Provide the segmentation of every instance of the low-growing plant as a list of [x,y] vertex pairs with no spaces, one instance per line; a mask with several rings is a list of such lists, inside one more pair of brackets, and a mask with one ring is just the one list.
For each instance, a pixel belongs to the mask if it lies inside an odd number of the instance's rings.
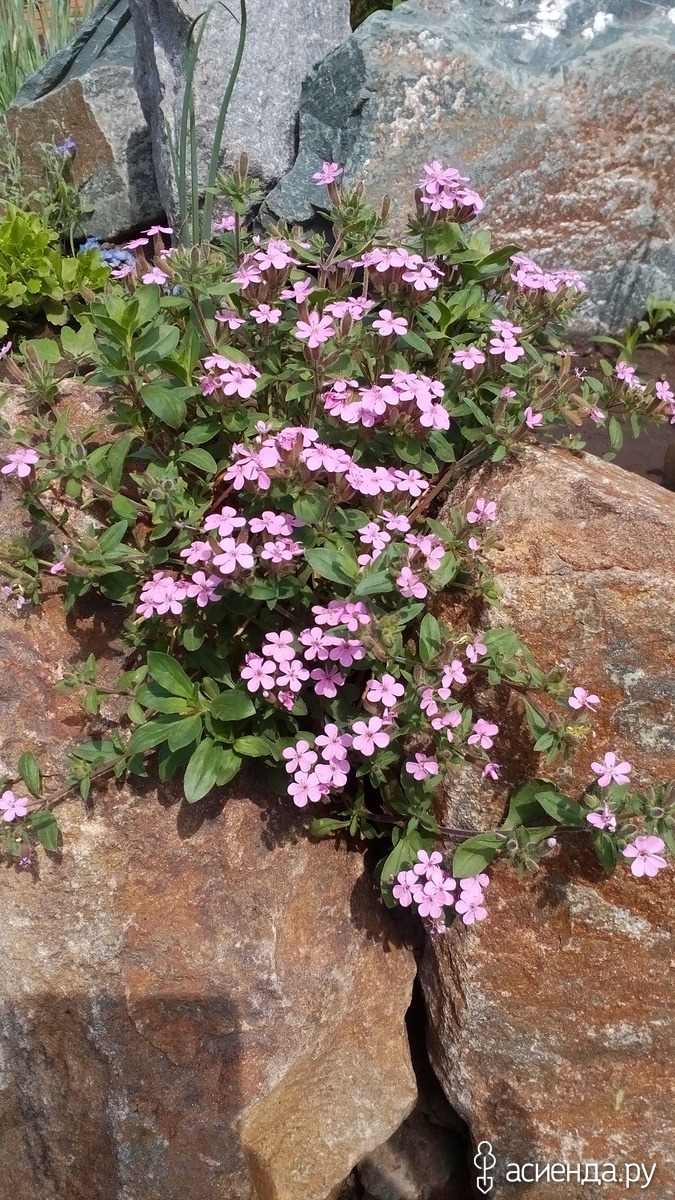
[[99,291],[108,278],[109,270],[102,262],[97,250],[93,249],[75,257],[65,257],[57,247],[58,235],[46,225],[38,214],[23,211],[8,203],[0,219],[0,336],[6,335],[10,321],[31,320],[42,314],[53,324],[62,325],[69,319],[68,302],[85,291]]
[[[332,238],[278,226],[265,239],[245,220],[250,191],[243,164],[227,184],[235,211],[221,221],[219,243],[165,251],[157,226],[134,243],[138,266],[120,266],[103,296],[87,305],[80,332],[63,330],[63,352],[94,364],[88,381],[113,390],[107,438],[97,426],[75,437],[55,405],[51,367],[40,348],[26,344],[8,363],[37,400],[35,416],[14,433],[16,447],[1,471],[17,480],[21,501],[43,533],[14,545],[4,561],[6,603],[37,606],[44,577],[61,579],[67,609],[92,591],[125,608],[128,661],[114,687],[103,686],[93,656],[62,683],[82,691],[84,710],[95,717],[113,691],[127,708],[119,731],[73,748],[63,789],[45,796],[37,762],[25,755],[18,769],[30,796],[5,779],[5,853],[30,865],[34,842],[56,845],[56,802],[75,787],[86,800],[96,780],[108,774],[180,780],[189,804],[228,784],[251,758],[267,766],[270,795],[318,815],[308,827],[315,836],[341,834],[383,847],[378,872],[386,902],[414,905],[431,928],[442,928],[456,911],[467,924],[484,917],[485,868],[499,852],[520,869],[532,868],[568,831],[586,830],[604,867],[631,860],[633,875],[657,873],[674,847],[675,808],[670,787],[646,796],[629,795],[630,766],[608,747],[593,765],[595,780],[582,797],[566,798],[553,786],[550,764],[579,746],[600,699],[582,682],[541,670],[513,630],[489,626],[484,609],[497,599],[487,560],[500,522],[496,501],[485,495],[467,507],[449,501],[455,482],[484,462],[499,462],[527,441],[582,448],[579,428],[587,418],[606,428],[616,449],[626,420],[637,435],[646,419],[675,419],[675,396],[666,381],[643,387],[629,363],[603,364],[600,379],[576,370],[564,325],[585,296],[585,282],[574,270],[545,271],[514,246],[493,248],[488,230],[468,231],[483,202],[458,171],[435,162],[425,166],[407,236],[397,245],[387,240],[387,210],[369,207],[362,188],[340,187],[341,167],[325,162],[313,178],[327,192]],[[539,762],[537,776],[516,789],[500,828],[476,832],[442,827],[434,790],[463,763],[493,781],[502,771],[504,696],[515,696]]]

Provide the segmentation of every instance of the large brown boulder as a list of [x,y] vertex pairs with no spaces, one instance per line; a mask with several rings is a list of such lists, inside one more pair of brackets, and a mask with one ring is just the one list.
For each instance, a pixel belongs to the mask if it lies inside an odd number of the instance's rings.
[[[562,851],[528,882],[498,868],[489,891],[490,919],[472,929],[459,925],[429,945],[421,974],[432,1030],[430,1055],[450,1101],[470,1125],[474,1141],[490,1140],[496,1160],[494,1198],[612,1197],[625,1194],[625,1163],[657,1166],[647,1194],[660,1200],[675,1197],[675,1024],[673,996],[675,886],[672,866],[653,881],[635,879],[624,866],[608,881],[591,854]],[[585,787],[590,761],[611,748],[632,762],[635,783],[644,785],[675,778],[675,628],[671,603],[675,584],[675,495],[590,456],[529,448],[514,461],[483,469],[453,498],[461,503],[481,495],[498,501],[500,548],[491,555],[504,609],[489,619],[513,626],[547,668],[561,663],[573,682],[599,694],[603,704],[593,723],[596,734],[558,779],[572,790]],[[538,1183],[505,1182],[509,1163],[575,1164],[595,1161],[616,1165],[617,1183],[600,1185],[542,1177]],[[494,794],[486,795],[486,815],[494,805]]]
[[[41,857],[39,873],[3,869],[0,1128],[2,1145],[0,1200],[31,1196],[41,1200],[185,1200],[324,1200],[362,1158],[390,1136],[415,1106],[416,1088],[404,1023],[415,963],[390,926],[359,854],[332,843],[312,844],[287,804],[251,779],[190,807],[167,786],[111,784],[88,809],[76,798],[59,805],[63,854]],[[53,793],[63,777],[63,753],[81,737],[83,721],[72,696],[54,690],[59,677],[93,650],[110,660],[119,649],[106,614],[93,606],[88,616],[66,620],[57,594],[39,610],[18,615],[11,600],[0,601],[0,769],[13,773],[23,750],[37,752]],[[16,532],[11,510],[0,535]]]

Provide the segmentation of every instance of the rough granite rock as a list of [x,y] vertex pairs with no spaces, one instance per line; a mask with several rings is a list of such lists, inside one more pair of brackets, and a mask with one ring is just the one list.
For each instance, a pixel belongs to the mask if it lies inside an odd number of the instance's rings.
[[[386,1140],[414,1108],[417,1092],[404,1022],[414,979],[414,960],[391,929],[360,856],[332,843],[312,844],[283,800],[264,793],[250,779],[190,807],[169,786],[111,784],[89,810],[74,799],[58,806],[64,839],[62,855],[41,858],[39,875],[3,868],[3,919],[0,929],[3,981],[0,1002],[0,1119],[3,1146],[0,1199],[87,1200],[324,1200],[363,1156]],[[92,650],[104,656],[103,680],[119,661],[118,626],[99,605],[81,617],[65,617],[56,589],[40,611],[18,616],[9,601],[0,601],[0,770],[13,774],[21,751],[35,751],[53,792],[63,777],[63,753],[81,738],[83,718],[73,696],[55,691],[57,679]],[[3,484],[0,539],[20,529]]]
[[[251,171],[266,184],[276,181],[292,164],[296,150],[296,126],[301,86],[310,69],[349,36],[349,0],[280,0],[272,6],[268,0],[249,0],[246,47],[225,126],[221,163],[231,166],[243,151],[249,155]],[[167,211],[173,211],[175,195],[166,127],[176,132],[180,125],[183,97],[185,52],[191,24],[208,7],[200,0],[130,0],[136,31],[138,49],[136,79],[141,104],[151,127],[159,192]],[[214,7],[201,48],[194,83],[200,181],[204,183],[208,170],[216,121],[235,55],[239,33],[239,3],[228,6],[238,21],[222,5]]]
[[100,0],[92,15],[67,46],[25,83],[8,114],[9,128],[17,140],[27,187],[41,185],[42,165],[37,147],[42,143],[59,143],[69,136],[78,143],[72,168],[74,181],[80,186],[83,203],[93,208],[85,232],[110,238],[156,217],[161,211],[154,171],[149,130],[138,100],[134,84],[135,37],[127,0]]
[[[474,1141],[491,1140],[496,1158],[494,1200],[609,1198],[625,1195],[625,1181],[595,1186],[574,1182],[505,1183],[507,1163],[612,1162],[623,1173],[625,1163],[657,1164],[648,1194],[658,1200],[675,1198],[675,1020],[672,1003],[675,963],[675,880],[672,866],[654,881],[636,880],[624,866],[608,881],[590,852],[560,850],[530,882],[497,867],[489,892],[489,919],[479,927],[454,926],[447,937],[430,942],[422,969],[422,982],[429,1014],[431,1059],[451,1103],[468,1122]],[[599,694],[603,703],[592,723],[597,735],[557,777],[573,793],[586,785],[590,761],[612,748],[633,763],[633,776],[638,787],[675,778],[675,495],[589,456],[527,448],[517,461],[484,468],[452,498],[461,504],[482,495],[498,501],[498,532],[503,548],[491,556],[506,617],[546,668],[562,663],[573,682]]]
[[463,1190],[458,1175],[461,1164],[463,1146],[456,1132],[446,1126],[434,1124],[421,1112],[416,1111],[400,1127],[384,1145],[378,1148],[359,1164],[357,1173],[362,1186],[371,1200],[460,1200]]
[[347,184],[364,178],[374,201],[391,195],[399,230],[404,228],[422,163],[436,159],[464,170],[487,200],[484,216],[499,242],[516,242],[549,267],[573,267],[586,273],[592,295],[578,315],[579,326],[606,325],[617,329],[639,314],[649,293],[670,297],[675,283],[675,209],[672,204],[673,173],[672,146],[675,135],[675,24],[669,7],[623,0],[538,3],[533,0],[408,0],[390,13],[375,13],[312,73],[302,93],[299,156],[293,169],[267,199],[267,212],[294,221],[311,219],[318,201],[312,174],[324,158],[344,164]]

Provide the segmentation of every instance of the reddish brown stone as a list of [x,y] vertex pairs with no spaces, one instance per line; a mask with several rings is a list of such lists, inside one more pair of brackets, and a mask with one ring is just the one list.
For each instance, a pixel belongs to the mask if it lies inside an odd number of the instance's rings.
[[[432,1059],[449,1099],[469,1124],[475,1141],[491,1140],[498,1160],[494,1196],[500,1200],[613,1197],[625,1194],[625,1183],[595,1187],[574,1182],[505,1183],[507,1163],[601,1162],[657,1164],[648,1195],[663,1200],[675,1197],[674,878],[672,865],[655,881],[636,880],[623,865],[609,881],[591,854],[559,852],[530,882],[499,867],[489,888],[489,919],[477,928],[455,925],[447,937],[430,943],[423,969],[423,984],[432,1026]],[[544,667],[564,666],[572,681],[600,694],[603,706],[593,724],[597,734],[557,778],[573,791],[585,787],[590,761],[612,748],[631,761],[638,786],[675,778],[675,631],[671,614],[675,579],[675,495],[588,456],[530,448],[514,462],[485,468],[453,497],[462,504],[481,495],[498,501],[500,549],[491,556],[505,611],[492,617],[494,623],[505,621],[521,635]]]

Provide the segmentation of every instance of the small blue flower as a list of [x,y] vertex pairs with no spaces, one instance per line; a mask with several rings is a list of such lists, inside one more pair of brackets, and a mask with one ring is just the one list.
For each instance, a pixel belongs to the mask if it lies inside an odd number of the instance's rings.
[[75,151],[77,143],[72,137],[67,137],[65,140],[54,148],[57,154],[65,156]]

